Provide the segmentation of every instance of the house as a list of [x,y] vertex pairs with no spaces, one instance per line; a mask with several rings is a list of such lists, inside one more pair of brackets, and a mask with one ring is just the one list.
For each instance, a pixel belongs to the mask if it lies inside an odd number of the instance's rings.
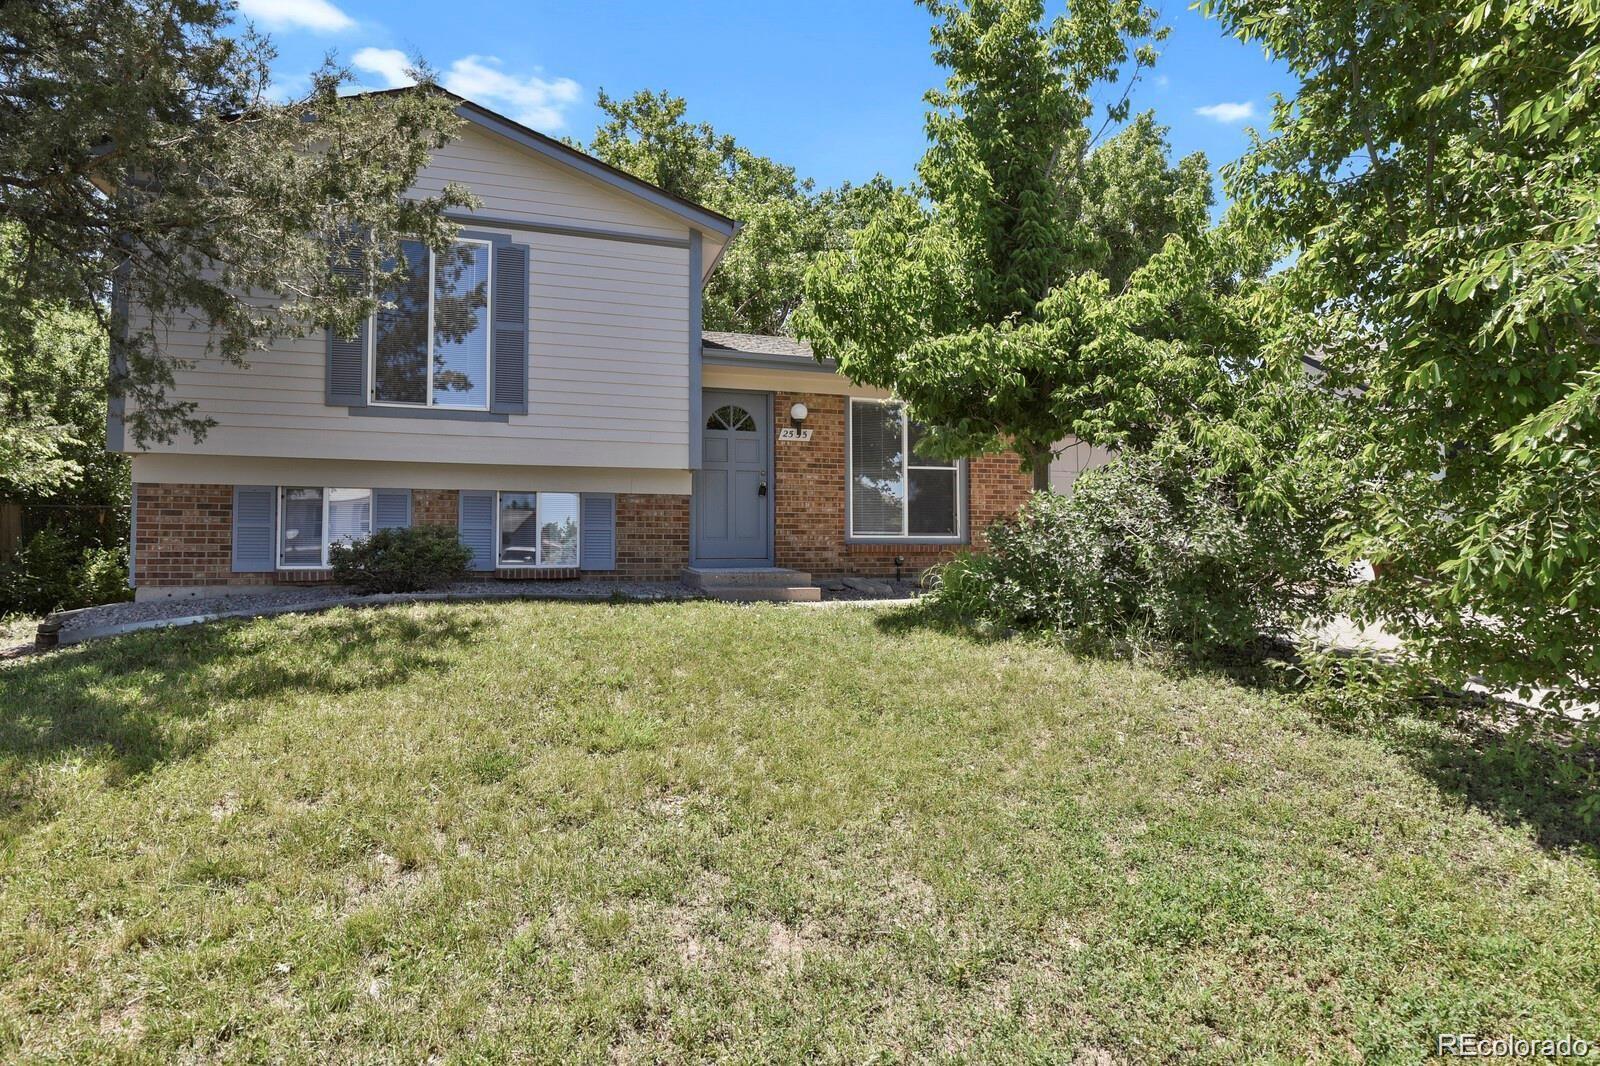
[[1078,477],[1090,470],[1105,465],[1114,455],[1113,450],[1104,446],[1091,444],[1073,437],[1068,437],[1056,444],[1049,470],[1049,482],[1051,490],[1057,493],[1069,493]]
[[407,245],[411,276],[355,337],[315,336],[275,346],[240,369],[208,354],[205,335],[175,330],[163,335],[169,354],[188,361],[171,390],[215,422],[205,437],[134,448],[113,405],[108,447],[131,454],[133,490],[131,579],[141,600],[252,585],[327,581],[330,546],[384,527],[422,524],[452,527],[472,550],[474,570],[506,580],[585,577],[656,580],[732,570],[788,569],[777,583],[804,586],[814,576],[910,574],[982,540],[986,526],[1024,501],[1032,483],[1011,454],[940,463],[914,455],[918,430],[885,392],[855,385],[789,338],[703,332],[700,293],[739,226],[734,220],[676,197],[467,100],[457,98],[464,129],[420,174],[419,193],[456,180],[474,189],[482,206],[457,215],[459,241],[446,255]]

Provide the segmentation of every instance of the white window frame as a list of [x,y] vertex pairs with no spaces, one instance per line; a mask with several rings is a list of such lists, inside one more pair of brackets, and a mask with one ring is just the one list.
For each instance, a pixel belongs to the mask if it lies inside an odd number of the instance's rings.
[[369,318],[366,359],[367,373],[367,397],[369,405],[410,410],[469,411],[489,411],[493,401],[494,328],[493,323],[494,278],[494,241],[486,239],[458,237],[452,244],[481,244],[486,250],[486,302],[484,308],[487,339],[484,402],[481,406],[448,405],[434,406],[434,325],[436,282],[436,253],[424,243],[428,256],[427,347],[425,356],[426,374],[425,400],[421,403],[376,400],[376,312]]
[[[909,441],[909,419],[906,404],[900,401],[850,397],[846,412],[846,543],[909,543],[954,544],[965,543],[967,539],[967,464],[963,459],[944,465],[914,462]],[[901,529],[899,533],[856,533],[854,523],[854,411],[857,404],[897,407],[900,416],[904,495],[901,508]],[[911,470],[955,470],[956,533],[952,534],[933,534],[913,533],[909,532],[910,490]]]
[[[274,562],[276,571],[313,571],[329,569],[330,563],[329,511],[332,490],[364,491],[368,496],[369,515],[369,527],[367,536],[371,536],[372,526],[376,519],[375,489],[360,489],[350,486],[287,485],[277,487],[276,511],[274,518]],[[320,562],[316,564],[286,564],[282,562],[285,493],[292,488],[318,488],[322,495],[322,533]]]
[[[581,493],[556,490],[505,490],[495,492],[494,521],[494,568],[501,570],[546,569],[580,569],[582,560],[582,497]],[[577,514],[578,536],[578,558],[573,564],[551,564],[544,561],[542,530],[544,519],[543,498],[548,495],[565,495],[574,497],[578,502]],[[501,496],[508,495],[535,495],[534,515],[536,528],[535,549],[535,561],[531,566],[526,563],[503,563],[501,555]]]

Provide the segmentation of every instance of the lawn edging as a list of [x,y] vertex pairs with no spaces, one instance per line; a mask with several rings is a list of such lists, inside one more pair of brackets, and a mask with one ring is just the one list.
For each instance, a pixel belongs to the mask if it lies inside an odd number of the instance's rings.
[[[564,592],[513,590],[503,592],[453,591],[356,595],[242,607],[68,629],[62,623],[69,618],[98,609],[93,607],[51,613],[41,621],[32,652],[43,652],[147,630],[186,627],[218,621],[274,617],[287,614],[314,614],[342,607],[359,608],[418,603],[487,603],[511,601],[533,601],[583,603],[663,603],[702,600],[709,597],[686,591],[669,594],[637,592],[621,586],[606,591],[568,593]],[[912,605],[916,599],[866,599],[832,600],[794,605],[807,607],[850,606],[887,607]]]
[[[62,618],[79,612],[56,612],[41,622],[37,650],[42,651],[146,630],[192,626],[216,621],[260,618],[299,613],[318,613],[341,607],[371,607],[415,603],[473,603],[507,601],[599,602],[658,603],[702,598],[691,595],[657,596],[635,593],[620,588],[604,593],[584,593],[553,595],[543,592],[511,591],[500,593],[478,592],[433,592],[356,595],[246,607],[64,630],[60,628]],[[53,642],[46,643],[46,627],[52,627]]]

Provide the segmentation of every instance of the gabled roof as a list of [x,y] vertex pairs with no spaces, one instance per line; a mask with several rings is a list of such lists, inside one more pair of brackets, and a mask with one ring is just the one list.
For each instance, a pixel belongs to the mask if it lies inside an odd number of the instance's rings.
[[[534,151],[547,158],[677,216],[693,227],[731,238],[743,224],[718,212],[676,195],[468,99],[440,87],[433,90],[455,102],[457,114],[464,119]],[[415,87],[402,87],[394,89],[376,90],[361,95],[390,95],[415,91]]]
[[831,361],[820,361],[815,358],[809,345],[797,339],[785,336],[713,331],[703,331],[702,357],[709,362],[725,365],[759,366],[773,368],[834,372],[835,364]]

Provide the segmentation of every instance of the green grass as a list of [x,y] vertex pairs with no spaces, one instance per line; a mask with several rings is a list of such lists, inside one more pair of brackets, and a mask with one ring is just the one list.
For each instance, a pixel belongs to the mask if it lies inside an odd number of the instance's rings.
[[1173,678],[1136,665],[1085,660],[1036,642],[982,643],[857,609],[522,604],[390,608],[138,635],[0,667],[0,1058],[302,1060],[784,1059],[1029,1058],[1097,1061],[1424,1058],[1437,1031],[1600,1038],[1600,867],[1528,818],[1452,789],[1426,758],[1313,718],[1286,698],[1210,677]]

